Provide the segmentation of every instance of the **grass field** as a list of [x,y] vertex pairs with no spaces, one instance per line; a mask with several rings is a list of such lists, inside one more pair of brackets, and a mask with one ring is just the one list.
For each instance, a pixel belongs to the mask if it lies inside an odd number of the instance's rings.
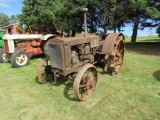
[[[156,36],[147,36],[145,37],[138,37],[136,41],[137,42],[160,42],[160,38]],[[131,37],[125,37],[126,42],[129,43],[131,41]]]
[[101,67],[97,66],[99,79],[95,90],[90,98],[86,101],[79,102],[74,100],[72,90],[72,84],[66,79],[59,79],[56,85],[52,86],[40,84],[37,78],[37,67],[42,58],[35,57],[30,60],[30,65],[20,68],[13,68],[10,63],[6,63],[0,64],[0,107],[0,120],[115,120],[117,119],[122,120],[126,120],[130,119],[135,120],[160,120],[160,44],[158,43],[156,44],[144,44],[140,45],[140,44],[132,46],[129,44],[126,45],[126,51],[122,68],[119,74],[114,76],[109,75],[104,73]]

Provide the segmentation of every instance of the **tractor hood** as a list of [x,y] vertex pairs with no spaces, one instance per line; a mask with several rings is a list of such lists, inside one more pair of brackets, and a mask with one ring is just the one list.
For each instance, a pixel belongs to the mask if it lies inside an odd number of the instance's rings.
[[86,43],[91,43],[91,48],[97,46],[99,43],[99,36],[95,35],[89,35],[86,37],[81,37],[83,36],[79,37],[75,37],[63,38],[55,38],[52,42],[51,40],[50,44],[56,44],[54,45],[59,44],[69,44],[70,46],[75,45]]

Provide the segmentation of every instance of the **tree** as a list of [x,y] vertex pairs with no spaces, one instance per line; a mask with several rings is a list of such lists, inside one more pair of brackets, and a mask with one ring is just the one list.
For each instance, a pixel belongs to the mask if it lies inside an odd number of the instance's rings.
[[9,25],[10,18],[6,15],[4,13],[0,13],[0,27],[3,27]]
[[[49,28],[53,29],[54,32],[56,28],[57,29],[60,29],[65,31],[71,32],[72,32],[72,35],[70,36],[75,36],[76,33],[80,33],[83,29],[83,15],[82,8],[87,7],[88,7],[89,11],[90,11],[88,14],[88,26],[89,32],[95,32],[97,25],[97,21],[95,21],[99,18],[94,16],[96,16],[95,11],[96,13],[96,8],[94,0],[88,0],[90,1],[82,0],[76,0],[78,1],[72,0],[45,0],[41,1],[37,0],[24,0],[24,6],[22,9],[22,13],[23,14],[19,15],[20,20],[20,24],[21,24],[25,23],[30,25],[32,28],[36,29],[40,29]],[[94,10],[94,12],[91,11]]]
[[99,15],[102,16],[100,22],[103,23],[100,27],[104,29],[105,32],[107,28],[108,29],[114,30],[115,33],[117,28],[119,32],[123,30],[121,29],[127,24],[133,24],[133,30],[131,42],[134,43],[136,42],[137,32],[138,28],[139,29],[143,30],[145,27],[149,27],[149,24],[147,23],[150,19],[150,27],[156,27],[160,24],[158,16],[160,16],[159,14],[160,12],[159,10],[160,8],[158,0],[151,0],[153,1],[147,0],[99,0],[99,11],[101,11]]
[[[25,23],[29,24],[32,28],[41,30],[41,31],[46,29],[47,28],[51,29],[53,33],[56,29],[60,29],[68,32],[68,35],[71,31],[72,32],[71,36],[75,36],[76,33],[79,33],[84,30],[83,17],[83,15],[82,8],[87,7],[89,11],[87,14],[88,31],[91,33],[95,33],[98,29],[103,29],[105,34],[108,29],[121,32],[123,27],[127,24],[129,23],[133,23],[133,29],[132,38],[131,42],[134,43],[136,40],[137,34],[137,30],[139,29],[143,29],[147,26],[143,26],[148,23],[147,22],[148,19],[152,19],[152,21],[156,21],[158,14],[158,8],[160,8],[160,7],[156,7],[155,3],[152,5],[152,1],[148,0],[86,0],[62,0],[41,0],[43,1],[35,0],[24,0],[24,6],[22,9],[22,13],[24,14],[19,15],[20,21],[21,24]],[[157,2],[159,0],[154,0],[154,2]],[[157,21],[155,25],[159,24],[158,23]]]
[[[141,24],[142,29],[145,29],[143,28],[148,27],[152,29],[153,28],[157,27],[156,32],[159,36],[160,38],[160,14],[156,16],[152,18],[150,18],[150,21],[146,21],[142,22],[142,26]],[[159,12],[160,13],[160,2],[157,0],[151,0],[150,5],[150,6],[154,6]]]
[[16,23],[18,22],[18,20],[17,15],[11,15],[10,18],[10,23],[13,23],[11,24]]
[[128,12],[126,12],[126,13],[128,17],[128,21],[129,23],[133,23],[133,32],[131,38],[131,43],[134,44],[136,42],[137,32],[140,27],[138,26],[142,26],[143,23],[147,21],[147,20],[152,18],[153,19],[157,17],[158,15],[159,17],[159,13],[160,13],[158,9],[155,7],[157,6],[151,5],[151,1],[149,0],[130,0],[130,4],[126,8]]
[[77,2],[79,1],[71,0],[64,0],[63,2],[59,1],[60,2],[55,1],[51,4],[54,4],[51,6],[56,6],[54,7],[55,8],[51,7],[50,12],[54,13],[54,17],[53,15],[54,20],[54,24],[57,29],[61,29],[62,30],[67,31],[67,32],[69,36],[71,31],[71,36],[75,36],[76,32],[82,31],[81,30],[82,22],[81,22],[82,20],[81,7],[79,3]]
[[160,38],[160,27],[159,25],[156,31],[156,32]]
[[107,30],[114,30],[115,33],[116,31],[117,29],[120,33],[122,31],[121,29],[126,25],[124,24],[127,19],[127,17],[125,13],[126,13],[126,8],[124,7],[128,5],[128,1],[124,0],[98,0],[96,6],[97,4],[96,11],[97,12],[95,12],[98,17],[97,22],[98,20],[98,26],[96,27],[103,29],[103,30],[106,35]]
[[48,9],[48,8],[51,4],[52,0],[45,0],[41,1],[37,0],[24,0],[23,5],[24,3],[24,7],[22,9],[22,14],[19,14],[18,17],[20,21],[20,25],[22,26],[22,24],[28,24],[32,29],[37,30],[40,32],[40,31],[44,31],[47,28],[51,28],[53,26],[52,21],[49,16]]
[[71,36],[76,36],[74,35],[78,32],[81,32],[82,28],[82,20],[83,22],[82,16],[83,14],[81,10],[82,9],[81,2],[83,2],[83,0],[79,2],[80,1],[70,0],[64,0],[63,2],[63,6],[61,3],[61,9],[56,8],[58,9],[55,10],[59,11],[55,13],[55,15],[58,20],[56,23],[57,23],[56,26],[56,27],[60,27],[59,28],[68,32],[68,34],[69,36],[71,31]]

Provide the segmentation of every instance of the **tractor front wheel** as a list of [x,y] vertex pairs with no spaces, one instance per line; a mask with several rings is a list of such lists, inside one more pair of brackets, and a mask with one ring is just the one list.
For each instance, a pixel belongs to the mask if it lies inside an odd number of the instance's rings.
[[20,50],[15,52],[11,55],[10,61],[13,66],[17,68],[25,66],[29,64],[30,58],[30,57],[27,52],[23,51],[24,50]]
[[50,64],[50,62],[48,58],[46,58],[42,59],[42,60],[39,64],[38,66],[37,75],[41,83],[45,84],[46,82],[47,84],[47,80],[48,82],[50,78],[51,79],[49,75],[52,75]]
[[0,61],[4,63],[9,61],[9,59],[7,55],[4,50],[5,49],[0,49]]
[[98,75],[96,68],[92,65],[92,64],[88,63],[83,66],[82,67],[78,72],[75,78],[73,85],[73,91],[76,99],[79,100],[84,100],[88,99],[93,92],[96,86]]

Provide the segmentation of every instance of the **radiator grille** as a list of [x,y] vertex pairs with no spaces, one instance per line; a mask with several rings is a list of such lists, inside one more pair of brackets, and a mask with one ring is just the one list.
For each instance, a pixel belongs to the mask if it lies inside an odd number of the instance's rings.
[[48,50],[49,48],[50,60],[51,64],[50,62],[51,66],[52,67],[60,69],[63,69],[62,54],[62,47],[59,45],[55,45],[51,44],[47,47],[49,47]]

